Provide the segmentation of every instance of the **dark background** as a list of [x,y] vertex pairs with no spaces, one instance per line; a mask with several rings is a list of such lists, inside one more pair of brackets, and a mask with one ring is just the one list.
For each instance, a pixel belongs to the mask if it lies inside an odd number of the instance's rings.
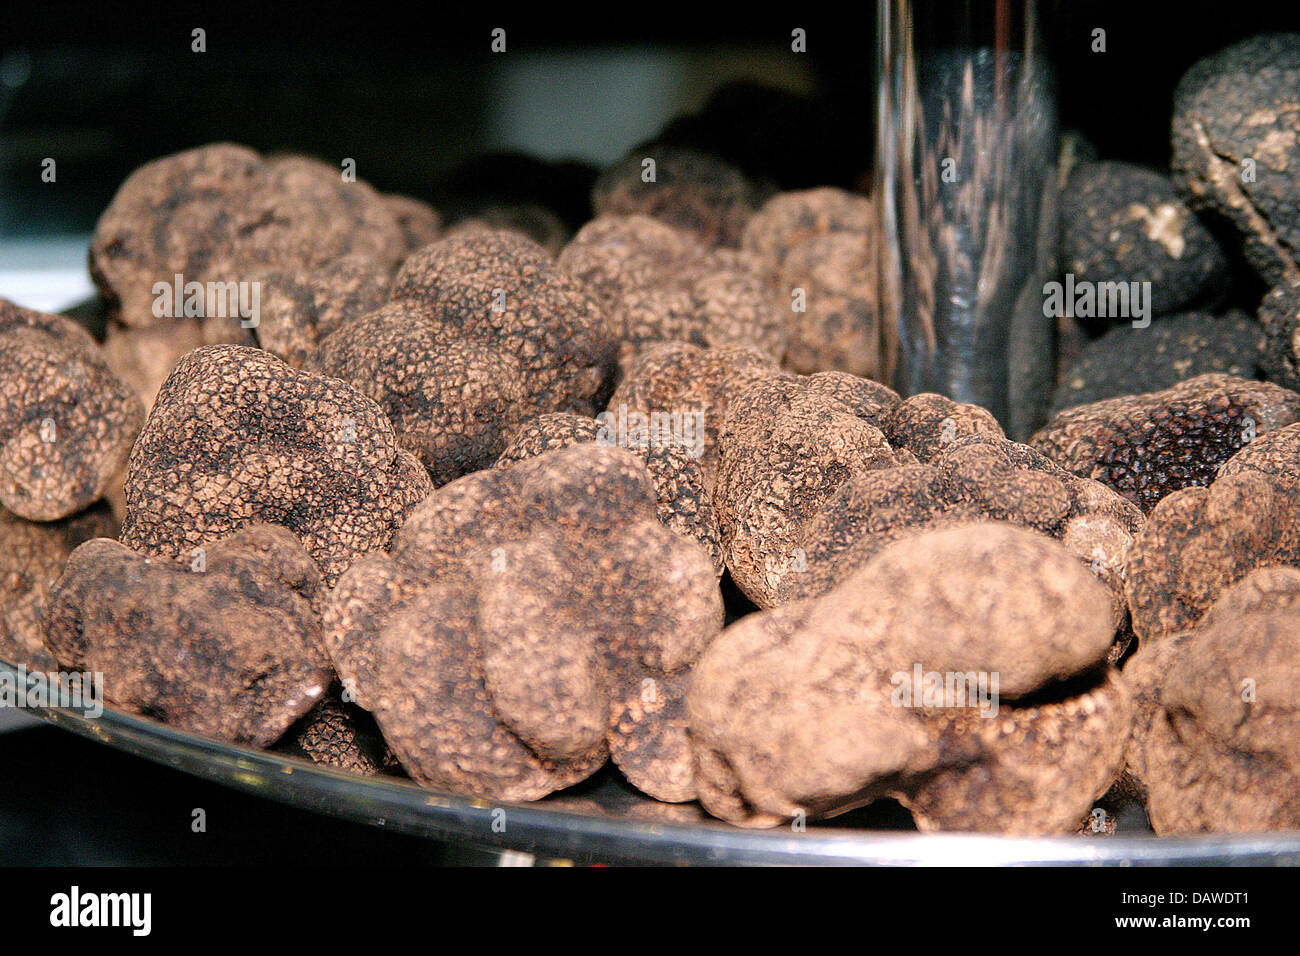
[[[88,230],[124,176],[149,158],[207,142],[230,139],[264,150],[300,150],[331,160],[356,158],[359,175],[382,189],[409,193],[454,209],[463,196],[495,193],[549,204],[574,227],[586,218],[590,166],[470,160],[511,138],[510,122],[557,127],[547,160],[564,157],[566,124],[589,130],[583,160],[598,166],[660,131],[662,117],[712,103],[701,118],[676,123],[670,136],[714,148],[781,187],[860,184],[870,168],[873,130],[874,4],[797,4],[757,13],[753,7],[625,3],[579,13],[548,5],[452,10],[445,5],[194,5],[129,2],[107,5],[18,2],[0,12],[0,62],[26,82],[0,92],[0,234]],[[1300,28],[1300,4],[1087,0],[1044,4],[1048,38],[1058,64],[1062,126],[1082,132],[1103,157],[1166,166],[1172,89],[1194,60],[1255,32]],[[522,116],[491,118],[505,84],[533,95]],[[648,69],[661,79],[676,69],[676,88],[659,98],[638,79]],[[58,189],[39,182],[40,161],[48,156],[58,159]],[[507,29],[508,53],[489,53],[490,30]],[[808,53],[790,52],[790,30],[807,29]],[[207,53],[191,53],[191,31],[196,25],[207,31]],[[1107,30],[1107,52],[1091,52],[1092,29]],[[585,126],[579,113],[594,101],[603,105]],[[602,141],[600,121],[625,124]]]

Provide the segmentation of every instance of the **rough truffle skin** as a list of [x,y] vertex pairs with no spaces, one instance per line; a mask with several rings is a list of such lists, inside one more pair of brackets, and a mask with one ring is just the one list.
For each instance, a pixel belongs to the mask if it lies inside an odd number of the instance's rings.
[[387,299],[390,279],[387,271],[370,259],[359,256],[344,256],[308,274],[295,270],[278,269],[256,274],[253,280],[260,283],[260,316],[256,330],[257,344],[294,367],[302,368],[318,350],[321,340],[348,322],[380,307]]
[[1294,783],[1300,767],[1300,706],[1295,689],[1300,681],[1300,572],[1292,568],[1266,568],[1255,571],[1222,594],[1196,628],[1142,647],[1124,670],[1137,695],[1137,719],[1129,760],[1131,770],[1145,788],[1150,821],[1157,834],[1234,833],[1300,828],[1300,797]]
[[68,557],[77,546],[93,537],[113,538],[117,532],[117,526],[107,505],[101,502],[87,510],[57,522],[30,522],[0,508],[0,659],[14,665],[23,664],[30,669],[52,669],[54,662],[45,649],[40,623],[49,590],[59,577]]
[[140,402],[131,389],[111,372],[102,352],[86,331],[69,319],[25,309],[0,298],[0,505],[20,516],[35,521],[55,521],[82,510],[101,497],[125,461],[144,415]]
[[1266,342],[1262,363],[1269,380],[1290,389],[1300,389],[1300,282],[1278,286],[1265,295],[1259,306],[1257,315],[1266,335]]
[[128,547],[148,554],[188,560],[191,552],[255,521],[284,525],[299,536],[330,586],[355,558],[385,546],[412,506],[433,490],[427,474],[413,456],[398,448],[393,429],[378,407],[348,383],[292,368],[264,351],[236,346],[211,346],[188,353],[165,383],[129,459],[125,489],[127,509],[120,540]]
[[[651,144],[632,150],[627,156],[601,173],[592,189],[592,205],[597,215],[648,215],[693,233],[709,246],[739,247],[744,225],[759,207],[763,198],[756,186],[737,168],[713,155],[668,144]],[[653,159],[655,175],[654,182],[643,182],[643,162]]]
[[585,283],[600,300],[612,340],[619,342],[619,365],[625,369],[634,357],[648,345],[665,341],[684,341],[700,346],[752,345],[780,359],[786,348],[788,336],[781,305],[760,261],[750,253],[731,249],[710,249],[686,231],[644,215],[618,216],[606,215],[587,223],[561,253],[558,264]]
[[305,757],[315,764],[366,776],[372,776],[393,769],[397,764],[396,758],[386,745],[370,717],[354,705],[345,701],[335,686],[325,694],[285,737],[289,752]]
[[1058,414],[1031,439],[1030,445],[1067,470],[1103,482],[1149,513],[1164,496],[1184,488],[1207,485],[1224,462],[1255,437],[1300,419],[1300,395],[1275,385],[1212,372],[1193,378],[1161,391],[1106,400],[1072,408]]
[[[875,227],[872,200],[842,190],[826,187],[772,196],[746,225],[741,246],[765,261],[780,291],[790,331],[790,343],[784,359],[787,367],[802,374],[832,369],[869,377],[880,374],[878,312],[875,269]],[[803,311],[794,311],[793,291],[804,291]]]
[[735,399],[726,421],[714,497],[728,567],[739,588],[762,608],[826,593],[892,542],[931,529],[990,519],[1026,526],[1059,539],[1112,588],[1115,625],[1122,620],[1121,579],[1128,549],[1142,521],[1138,510],[1098,483],[1071,475],[1028,447],[1008,441],[984,408],[960,405],[938,395],[918,395],[903,401],[882,385],[842,373],[822,373],[803,379],[774,377],[749,387]]
[[1122,325],[1083,347],[1071,367],[1063,374],[1053,400],[1053,414],[1067,408],[1118,397],[1165,389],[1198,375],[1216,372],[1249,379],[1257,377],[1264,354],[1264,329],[1243,313],[1234,312],[1217,318],[1207,313],[1194,312],[1164,318],[1144,330]]
[[[1175,91],[1172,166],[1174,182],[1195,209],[1210,209],[1231,221],[1244,239],[1244,255],[1269,285],[1300,281],[1296,250],[1300,248],[1300,189],[1297,185],[1297,166],[1300,156],[1300,33],[1254,36],[1195,63],[1181,79]],[[1254,182],[1242,181],[1245,159],[1254,160]]]
[[321,640],[321,578],[315,565],[292,533],[277,526],[259,525],[244,529],[208,547],[203,568],[145,557],[116,542],[97,538],[78,547],[50,595],[43,626],[47,648],[65,670],[103,672],[105,697],[114,704],[185,730],[246,746],[263,747],[277,739],[324,694],[332,676]]
[[1152,641],[1192,628],[1225,589],[1259,567],[1300,563],[1300,486],[1247,466],[1234,473],[1222,474],[1207,488],[1189,488],[1169,495],[1151,512],[1130,556],[1125,588],[1134,630],[1140,641]]
[[1211,234],[1177,195],[1171,181],[1160,173],[1121,162],[1086,163],[1074,169],[1061,196],[1062,251],[1066,271],[1073,273],[1077,281],[1104,282],[1151,282],[1151,314],[1165,315],[1207,302],[1226,291],[1229,264]]
[[[1032,532],[992,522],[924,534],[891,546],[825,596],[748,616],[725,630],[697,664],[686,702],[701,802],[710,813],[743,826],[771,826],[798,816],[833,815],[888,795],[915,809],[921,827],[1025,833],[1068,832],[1120,771],[1128,732],[1129,696],[1104,663],[1112,631],[1103,587],[1062,546]],[[998,715],[985,718],[965,701],[911,701],[898,694],[918,663],[924,671],[999,674]]]
[[643,463],[625,449],[583,443],[464,477],[441,488],[412,513],[388,552],[369,555],[345,573],[326,610],[327,643],[339,675],[376,719],[407,772],[423,786],[502,801],[533,800],[586,778],[610,757],[641,791],[670,802],[693,799],[694,787],[681,699],[691,666],[722,626],[722,600],[709,556],[700,544],[671,532],[657,521],[654,486]]
[[730,346],[706,349],[686,343],[666,343],[646,349],[632,362],[611,398],[607,410],[616,415],[623,409],[649,414],[655,412],[703,412],[705,428],[705,445],[700,461],[706,489],[712,494],[719,453],[718,441],[730,402],[749,384],[782,372],[774,359],[760,350],[747,346]]
[[594,412],[593,402],[611,372],[612,349],[598,306],[581,283],[558,268],[541,248],[526,238],[507,232],[473,229],[426,247],[407,260],[394,283],[389,304],[347,324],[324,340],[312,367],[352,382],[378,403],[392,422],[403,445],[418,455],[439,485],[492,464],[504,446],[506,432],[536,414],[557,411]]
[[[654,442],[643,432],[628,435],[624,446],[644,462],[655,485],[658,518],[668,529],[696,540],[709,551],[719,577],[725,568],[711,496],[705,490],[702,470],[689,451],[677,445]],[[550,413],[528,421],[515,431],[494,467],[504,468],[552,450],[589,442],[606,445],[617,444],[609,429],[596,419],[567,413]]]
[[251,149],[231,144],[214,144],[166,156],[143,165],[127,178],[98,222],[91,248],[90,271],[105,298],[116,304],[117,320],[133,328],[169,323],[171,319],[153,315],[154,284],[181,274],[186,281],[249,281],[251,272],[274,268],[310,272],[344,255],[356,255],[372,260],[388,271],[397,268],[408,248],[395,214],[365,182],[343,182],[339,169],[305,157],[287,156],[265,160]]

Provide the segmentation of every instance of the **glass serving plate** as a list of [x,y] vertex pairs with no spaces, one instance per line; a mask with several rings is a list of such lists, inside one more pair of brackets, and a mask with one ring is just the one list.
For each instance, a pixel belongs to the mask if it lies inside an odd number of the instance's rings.
[[[1112,835],[1029,838],[963,834],[926,834],[845,827],[842,821],[808,825],[805,831],[741,829],[709,818],[695,805],[665,805],[641,796],[613,772],[603,772],[591,781],[535,803],[508,805],[427,790],[397,777],[366,777],[320,767],[300,757],[233,746],[109,708],[94,720],[72,710],[50,707],[26,711],[65,730],[195,776],[296,807],[440,841],[511,850],[581,862],[675,864],[982,865],[1300,865],[1300,832],[1173,838],[1144,835]],[[0,661],[0,670],[17,680],[17,670]]]

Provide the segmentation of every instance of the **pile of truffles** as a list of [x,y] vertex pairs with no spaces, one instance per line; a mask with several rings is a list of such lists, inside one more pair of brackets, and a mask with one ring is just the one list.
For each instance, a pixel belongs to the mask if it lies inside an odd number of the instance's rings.
[[[1074,358],[1062,367],[1052,416],[1026,444],[1012,441],[989,411],[935,394],[901,396],[882,383],[873,198],[832,187],[778,191],[719,156],[660,140],[637,149],[594,179],[585,226],[533,205],[483,202],[458,219],[415,199],[386,195],[323,162],[218,143],[153,161],[125,181],[95,230],[90,266],[110,319],[100,341],[72,320],[0,302],[0,659],[29,668],[100,672],[111,706],[225,742],[289,753],[353,774],[405,776],[421,787],[493,802],[584,800],[561,792],[601,772],[661,804],[691,804],[735,826],[778,827],[893,799],[922,830],[1108,834],[1130,804],[1161,834],[1300,828],[1300,311],[1299,38],[1262,36],[1196,63],[1177,89],[1170,174],[1093,158],[1063,176],[1063,264],[1078,280],[1152,283],[1150,324],[1064,321]],[[1269,288],[1243,304],[1242,264]]]

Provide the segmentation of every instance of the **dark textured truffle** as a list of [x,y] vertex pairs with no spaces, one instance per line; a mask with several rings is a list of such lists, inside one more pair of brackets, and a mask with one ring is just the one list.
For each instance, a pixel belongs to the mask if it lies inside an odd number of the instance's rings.
[[1297,176],[1300,146],[1300,33],[1254,36],[1195,63],[1181,79],[1174,94],[1172,169],[1174,181],[1194,208],[1211,210],[1229,219],[1244,238],[1244,256],[1269,285],[1300,281],[1296,251],[1300,246],[1300,180]]
[[794,371],[805,373],[834,369],[864,376],[879,375],[874,214],[871,199],[836,189],[821,188],[775,195],[746,224],[742,245],[765,261],[779,289],[791,336],[784,363]]
[[1209,302],[1227,290],[1228,262],[1207,229],[1178,197],[1170,180],[1157,172],[1121,162],[1084,163],[1073,171],[1061,197],[1062,249],[1065,271],[1073,273],[1076,281],[1103,282],[1151,282],[1150,308],[1153,315],[1164,315]]
[[238,346],[211,346],[187,354],[165,384],[131,454],[126,481],[127,510],[120,541],[137,551],[187,560],[192,552],[254,521],[282,524],[297,534],[331,585],[351,562],[366,552],[384,547],[411,507],[432,491],[431,481],[415,457],[398,448],[391,426],[375,404],[345,382],[291,368],[268,353]]
[[[744,826],[772,826],[787,819],[838,813],[887,795],[912,807],[922,828],[1036,833],[1069,831],[1121,770],[1130,716],[1129,692],[1104,663],[1113,631],[1103,586],[1059,544],[1029,531],[995,523],[976,523],[895,543],[825,596],[746,617],[725,630],[697,664],[686,702],[701,802],[711,813]],[[938,675],[937,687],[915,679],[917,673]]]
[[1061,411],[1030,441],[1033,447],[1069,471],[1107,484],[1148,513],[1162,497],[1183,488],[1207,485],[1222,463],[1259,435],[1300,419],[1300,395],[1278,386],[1213,372],[1190,379],[1162,391],[1105,400]]
[[444,237],[460,235],[473,230],[505,231],[516,233],[536,243],[547,251],[552,258],[558,256],[570,238],[569,229],[556,213],[543,206],[528,203],[515,205],[488,204],[477,209],[472,215],[458,220],[446,230]]
[[584,226],[560,255],[560,265],[588,285],[600,300],[612,338],[619,343],[619,364],[624,368],[649,344],[666,341],[682,341],[701,346],[753,345],[779,359],[785,350],[788,335],[775,290],[766,280],[761,264],[753,255],[733,249],[709,249],[688,232],[644,215],[600,217]]
[[1122,396],[1164,389],[1201,374],[1218,372],[1245,378],[1257,378],[1264,352],[1264,329],[1243,313],[1233,312],[1221,317],[1196,312],[1164,318],[1147,328],[1117,327],[1084,347],[1059,384],[1053,402],[1053,413],[1075,406]]
[[655,490],[645,466],[628,450],[583,443],[461,478],[441,488],[413,513],[387,552],[368,555],[345,573],[326,610],[327,641],[338,672],[360,705],[370,709],[408,773],[423,785],[500,800],[531,800],[584,779],[611,757],[634,786],[664,801],[685,801],[695,796],[681,701],[690,667],[721,628],[723,608],[714,570],[704,547],[663,527],[656,518]]
[[1268,379],[1288,388],[1300,390],[1300,281],[1292,284],[1282,284],[1271,290],[1261,301],[1258,311],[1258,318],[1263,327],[1267,341],[1262,361]]
[[1124,671],[1136,690],[1137,720],[1128,764],[1146,791],[1149,820],[1158,834],[1228,833],[1300,829],[1300,794],[1294,784],[1300,768],[1300,707],[1295,690],[1300,680],[1300,572],[1295,568],[1268,568],[1256,570],[1222,594],[1194,629],[1141,647]]
[[49,597],[43,626],[46,646],[63,669],[103,673],[105,697],[116,705],[193,732],[248,746],[262,747],[276,740],[325,693],[331,674],[321,639],[321,577],[315,565],[291,531],[274,526],[258,524],[208,546],[202,562],[176,563],[149,559],[116,542],[97,538],[78,547]]
[[630,429],[615,416],[605,412],[598,420],[566,413],[552,413],[530,420],[514,432],[495,467],[504,468],[552,450],[588,442],[626,447],[644,462],[655,485],[658,519],[669,529],[696,540],[709,551],[719,577],[725,568],[718,533],[718,525],[709,493],[705,490],[702,471],[698,459],[703,433],[689,435],[697,444],[684,443],[687,434],[673,435],[670,429],[656,428],[654,422],[641,423]]
[[0,505],[29,520],[52,521],[82,510],[101,497],[126,460],[142,418],[142,404],[129,387],[111,372],[103,354],[87,331],[69,319],[25,309],[0,298]]
[[660,143],[636,148],[621,160],[600,174],[593,188],[592,201],[596,214],[649,215],[694,233],[708,245],[738,246],[745,224],[761,203],[763,196],[740,170],[715,156],[686,148]]
[[312,367],[347,380],[375,400],[389,417],[403,445],[418,454],[439,485],[490,464],[501,452],[508,429],[540,413],[556,411],[594,412],[593,402],[611,371],[612,349],[597,305],[582,284],[555,266],[547,254],[531,240],[509,233],[475,228],[427,247],[407,260],[394,284],[389,304],[350,322],[323,341]]
[[56,522],[30,522],[0,508],[0,659],[14,665],[22,664],[31,669],[48,669],[55,664],[44,647],[40,623],[49,590],[59,578],[68,557],[77,546],[91,538],[116,536],[117,528],[108,506],[102,502],[88,510]]

